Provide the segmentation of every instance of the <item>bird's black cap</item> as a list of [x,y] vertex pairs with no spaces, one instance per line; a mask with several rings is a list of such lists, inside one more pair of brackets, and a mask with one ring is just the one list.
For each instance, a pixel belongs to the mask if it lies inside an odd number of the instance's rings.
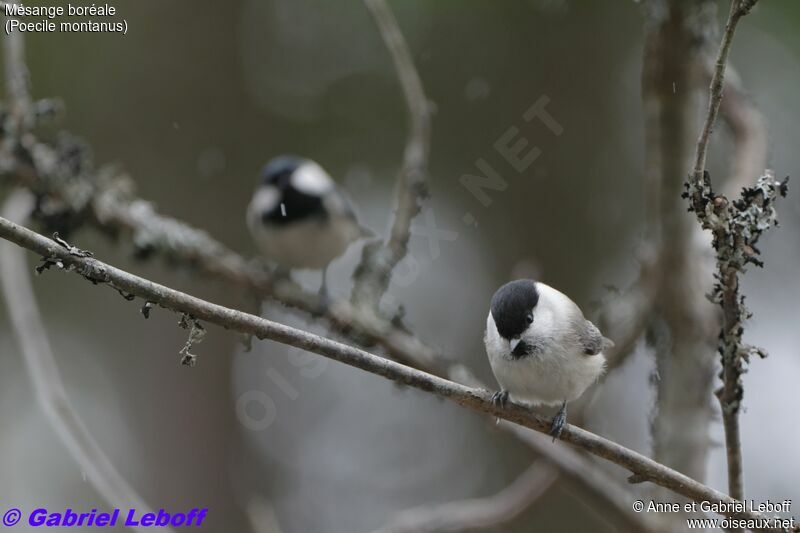
[[277,188],[280,194],[280,201],[272,209],[261,214],[263,224],[283,226],[314,218],[319,219],[325,219],[329,216],[321,196],[299,190],[292,185],[292,176],[296,170],[304,164],[309,163],[309,160],[297,156],[283,155],[272,159],[262,168],[261,181],[262,186],[271,186]]
[[260,178],[263,185],[274,185],[282,189],[288,186],[292,173],[303,164],[306,160],[300,157],[291,155],[283,155],[271,159],[262,169]]
[[498,331],[503,338],[511,340],[518,337],[527,329],[530,324],[529,316],[539,300],[539,294],[534,280],[522,279],[509,282],[499,288],[491,299],[491,313]]

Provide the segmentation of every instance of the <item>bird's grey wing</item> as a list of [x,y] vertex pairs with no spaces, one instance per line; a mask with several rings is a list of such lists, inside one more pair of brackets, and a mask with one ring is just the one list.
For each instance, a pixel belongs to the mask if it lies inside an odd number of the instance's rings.
[[352,201],[346,191],[338,186],[326,196],[323,201],[326,207],[330,212],[341,216],[357,225],[361,237],[373,237],[374,233],[360,224]]
[[613,347],[614,343],[609,339],[604,337],[598,328],[591,322],[584,319],[584,325],[579,332],[579,339],[585,355],[595,355],[599,354],[605,350]]

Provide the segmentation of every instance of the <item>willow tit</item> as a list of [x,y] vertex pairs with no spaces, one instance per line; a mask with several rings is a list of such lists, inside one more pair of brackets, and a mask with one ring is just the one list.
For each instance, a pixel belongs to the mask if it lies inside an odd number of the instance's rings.
[[321,295],[326,296],[326,273],[329,263],[344,253],[350,244],[369,233],[358,224],[354,211],[347,198],[321,166],[312,160],[291,156],[280,156],[269,161],[263,168],[260,180],[247,210],[247,221],[251,234],[264,256],[284,269],[322,269]]
[[613,346],[613,342],[603,336],[596,326],[586,319],[578,306],[567,296],[543,283],[524,279],[509,282],[498,289],[492,298],[484,340],[486,349],[493,372],[502,389],[491,397],[496,404],[505,405],[510,395],[512,400],[537,405],[561,405],[559,412],[553,419],[550,433],[554,439],[559,436],[566,422],[566,403],[578,398],[604,372],[605,358],[602,352]]

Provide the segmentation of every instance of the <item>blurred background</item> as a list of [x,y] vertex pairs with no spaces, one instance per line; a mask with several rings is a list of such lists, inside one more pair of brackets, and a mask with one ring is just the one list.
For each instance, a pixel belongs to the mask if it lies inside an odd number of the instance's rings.
[[[494,385],[481,340],[490,298],[497,286],[515,277],[534,276],[570,295],[589,315],[638,277],[637,255],[645,227],[645,129],[641,85],[645,17],[641,3],[538,0],[499,2],[389,2],[407,39],[434,111],[428,209],[416,220],[410,255],[397,270],[390,297],[406,306],[409,325],[418,336]],[[35,278],[35,288],[69,395],[94,437],[141,496],[155,509],[209,508],[207,531],[253,531],[248,517],[254,506],[272,517],[263,532],[369,532],[408,507],[493,494],[531,463],[532,452],[476,414],[345,366],[269,342],[256,343],[248,353],[232,334],[213,328],[197,348],[198,366],[180,367],[178,352],[187,338],[173,314],[156,310],[148,321],[111,291],[93,289],[77,278],[53,274]],[[160,211],[199,227],[246,257],[255,255],[243,217],[261,165],[275,154],[294,153],[314,158],[350,191],[366,227],[385,235],[407,131],[407,114],[391,59],[367,10],[359,1],[269,0],[139,2],[118,0],[114,5],[129,25],[128,34],[26,34],[33,96],[63,99],[66,113],[56,126],[82,136],[92,147],[96,164],[118,164],[131,173],[142,197],[153,201]],[[795,188],[779,207],[781,226],[762,240],[764,270],[754,269],[744,277],[744,291],[754,314],[744,340],[765,348],[771,357],[753,362],[746,376],[742,433],[748,498],[800,501],[797,483],[800,398],[794,393],[800,371],[800,330],[791,326],[799,312],[800,197]],[[3,309],[0,327],[0,502],[24,508],[107,507],[48,426],[35,399]],[[780,176],[797,174],[800,162],[795,140],[800,134],[800,3],[790,0],[765,1],[742,23],[731,56],[744,86],[765,119],[769,133],[768,165]],[[650,423],[654,409],[653,352],[644,342],[583,401],[581,419],[586,428],[646,454],[651,454]],[[171,264],[134,261],[129,249],[88,230],[75,234],[73,243],[120,267],[222,304],[252,310],[252,297]],[[560,480],[520,517],[497,531],[564,530],[626,530]],[[517,128],[542,154],[523,172],[515,171],[493,147],[509,126]],[[509,184],[505,192],[490,192],[491,204],[484,207],[458,180],[476,172],[479,158],[488,161]],[[722,426],[715,415],[709,429],[713,445],[706,469],[708,484],[726,491]],[[333,297],[348,297],[359,244],[334,264],[329,280]],[[564,132],[556,136],[539,121],[524,122],[522,114],[542,96]],[[731,137],[720,127],[709,152],[712,176],[727,168]],[[323,333],[309,318],[265,304],[264,315]],[[316,291],[320,274],[304,272],[298,279]]]

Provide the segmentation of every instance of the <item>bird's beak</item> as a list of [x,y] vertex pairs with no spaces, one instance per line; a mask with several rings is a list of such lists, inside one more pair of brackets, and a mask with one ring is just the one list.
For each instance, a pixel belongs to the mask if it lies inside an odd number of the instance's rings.
[[518,344],[520,343],[521,339],[517,338],[518,339],[513,339],[509,341],[510,347],[510,351],[513,352],[514,352]]

